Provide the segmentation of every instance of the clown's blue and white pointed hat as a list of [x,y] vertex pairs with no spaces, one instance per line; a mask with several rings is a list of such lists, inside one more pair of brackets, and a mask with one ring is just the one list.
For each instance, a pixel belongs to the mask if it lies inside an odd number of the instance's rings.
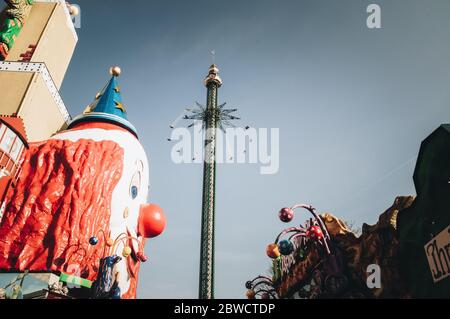
[[81,123],[92,122],[105,122],[118,125],[126,129],[137,137],[137,129],[127,120],[127,113],[122,102],[121,91],[117,79],[121,72],[120,68],[116,66],[110,69],[110,73],[112,77],[108,83],[102,91],[98,93],[95,99],[86,109],[83,114],[79,115],[70,123],[69,128],[70,129]]

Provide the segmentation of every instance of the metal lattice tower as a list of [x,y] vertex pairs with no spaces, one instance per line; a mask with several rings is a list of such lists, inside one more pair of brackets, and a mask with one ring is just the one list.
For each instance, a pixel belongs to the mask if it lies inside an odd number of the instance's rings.
[[[240,119],[232,114],[238,109],[224,109],[226,103],[218,106],[218,90],[222,85],[222,81],[219,75],[219,70],[214,63],[209,69],[209,73],[205,79],[205,85],[207,88],[207,105],[204,106],[197,102],[198,109],[185,109],[192,114],[184,116],[184,119],[202,121],[205,132],[204,153],[204,165],[203,188],[201,237],[200,264],[199,289],[199,299],[214,299],[214,262],[215,240],[215,194],[216,172],[216,140],[218,129],[225,131],[225,127],[233,126],[231,121]],[[188,126],[193,127],[194,123]]]
[[218,74],[219,71],[215,65],[212,65],[205,80],[205,84],[207,88],[207,99],[205,125],[205,144],[203,188],[201,237],[200,268],[199,293],[199,299],[214,299],[214,275],[215,218],[215,190],[216,168],[216,143],[217,125],[218,89],[223,84]]

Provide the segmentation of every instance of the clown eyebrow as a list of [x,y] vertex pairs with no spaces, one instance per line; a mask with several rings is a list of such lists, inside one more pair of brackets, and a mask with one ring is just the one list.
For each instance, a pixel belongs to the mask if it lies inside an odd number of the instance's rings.
[[138,171],[143,172],[144,168],[143,162],[140,160],[136,160],[135,164],[137,167]]

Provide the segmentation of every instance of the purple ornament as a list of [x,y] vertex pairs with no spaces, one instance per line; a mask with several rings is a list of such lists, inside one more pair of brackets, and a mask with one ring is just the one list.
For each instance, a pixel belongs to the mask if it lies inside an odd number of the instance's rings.
[[267,293],[263,293],[261,297],[261,299],[266,300],[270,299],[270,295]]
[[290,208],[283,208],[279,213],[279,217],[282,222],[287,223],[291,222],[293,219],[295,215],[294,216],[294,211]]

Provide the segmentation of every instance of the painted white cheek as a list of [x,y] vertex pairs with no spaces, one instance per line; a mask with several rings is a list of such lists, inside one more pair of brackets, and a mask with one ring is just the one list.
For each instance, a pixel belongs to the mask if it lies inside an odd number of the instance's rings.
[[[117,142],[124,150],[123,174],[113,193],[111,219],[111,228],[122,232],[126,232],[127,228],[131,231],[135,231],[137,228],[137,221],[139,214],[139,203],[131,198],[130,192],[131,182],[133,177],[136,172],[136,161],[142,157],[141,147],[138,141],[130,135],[125,138]],[[124,214],[126,210],[128,210],[128,214]],[[133,221],[131,224],[129,220]]]
[[[141,205],[145,204],[147,200],[148,190],[148,163],[144,150],[138,145],[134,145],[137,147],[131,152],[127,153],[126,162],[126,168],[130,167],[130,174],[126,173],[129,177],[127,181],[127,189],[128,199],[123,202],[127,202],[127,206],[129,213],[128,217],[124,219],[125,227],[130,233],[132,237],[137,238],[137,232],[140,209]],[[130,193],[130,184],[133,177],[136,172],[136,164],[139,160],[145,165],[142,173],[141,186],[137,198],[132,200]],[[120,271],[119,282],[119,286],[123,294],[129,289],[130,283],[128,276],[126,261],[124,258],[117,269]],[[138,242],[132,241],[133,248],[134,252],[138,252],[139,250]]]
[[[132,139],[128,143],[120,145],[125,149],[124,160],[123,175],[116,188],[113,193],[111,226],[112,232],[117,236],[122,233],[126,233],[129,231],[131,236],[137,239],[137,229],[140,210],[140,206],[146,202],[148,187],[148,177],[143,176],[141,187],[137,198],[133,200],[130,193],[130,188],[132,179],[137,170],[136,162],[141,161],[144,163],[144,170],[143,174],[148,174],[148,165],[146,155],[138,141]],[[119,271],[119,284],[122,294],[128,291],[130,286],[126,258],[124,258],[117,266],[116,270]],[[121,255],[123,248],[128,244],[128,240],[125,244],[120,244],[118,248],[117,254]],[[135,252],[139,251],[137,243],[132,240],[132,244]],[[128,217],[123,213],[128,209]]]
[[121,295],[125,294],[129,290],[130,286],[130,282],[127,267],[127,263],[126,258],[122,258],[122,260],[117,264],[116,269],[119,273],[119,279],[118,277],[119,283],[119,287],[121,291]]
[[115,188],[113,192],[113,196],[111,206],[111,229],[120,229],[122,233],[126,231],[125,209],[130,207],[132,201],[130,196],[129,191],[131,176],[131,169],[126,153],[124,163],[122,176]]
[[130,205],[130,211],[129,218],[127,218],[127,226],[129,230],[133,233],[133,236],[137,237],[138,225],[140,210],[141,206],[147,203],[148,189],[148,170],[145,157],[135,158],[135,162],[138,161],[145,163],[143,171],[141,173],[141,181],[139,189],[138,196],[134,199]]

